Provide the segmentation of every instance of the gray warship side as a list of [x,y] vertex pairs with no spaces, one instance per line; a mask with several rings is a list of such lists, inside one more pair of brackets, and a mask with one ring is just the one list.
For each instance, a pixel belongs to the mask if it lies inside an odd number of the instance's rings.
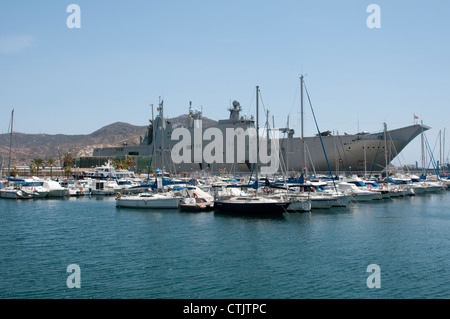
[[[356,134],[332,135],[329,131],[313,137],[294,137],[294,130],[287,128],[278,129],[279,133],[278,139],[280,164],[279,170],[286,172],[301,172],[305,170],[319,172],[329,172],[328,162],[333,173],[364,171],[382,171],[402,150],[410,142],[429,127],[417,124],[393,130],[385,130],[375,133],[360,133]],[[189,148],[191,149],[191,161],[175,164],[171,158],[172,147],[180,141],[172,138],[172,131],[182,126],[172,123],[164,118],[163,100],[159,105],[157,117],[151,120],[141,144],[136,146],[125,146],[109,148],[98,148],[93,151],[93,157],[146,156],[150,156],[151,160],[150,164],[154,169],[163,168],[175,173],[199,171],[203,170],[213,172],[252,172],[252,164],[249,160],[248,145],[245,151],[245,159],[237,162],[236,153],[236,145],[234,145],[235,162],[231,163],[206,163],[203,159],[200,163],[194,161],[194,152],[202,151],[209,142],[205,141],[199,143],[194,140],[195,123],[202,119],[202,112],[189,107],[189,125],[185,127],[191,134],[192,138]],[[246,128],[255,128],[255,118],[241,115],[242,107],[235,100],[228,110],[230,114],[228,119],[219,120],[216,126],[225,136],[226,129]],[[328,164],[322,146],[322,141],[326,151]],[[202,136],[206,128],[201,128]],[[223,151],[223,157],[226,157],[224,146]],[[228,142],[224,140],[223,145]]]

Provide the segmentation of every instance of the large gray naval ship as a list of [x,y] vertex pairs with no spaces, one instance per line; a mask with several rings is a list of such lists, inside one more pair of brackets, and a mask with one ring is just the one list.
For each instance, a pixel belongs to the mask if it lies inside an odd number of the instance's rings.
[[[154,169],[163,168],[174,173],[201,171],[218,172],[251,172],[254,167],[249,149],[249,144],[243,145],[226,140],[226,129],[232,129],[238,135],[247,129],[255,129],[255,117],[241,115],[242,108],[239,102],[234,101],[229,109],[229,118],[218,121],[215,126],[222,134],[222,148],[215,148],[211,154],[220,155],[214,152],[223,152],[222,160],[213,162],[207,161],[199,155],[204,151],[212,139],[205,140],[203,135],[210,127],[201,127],[202,112],[189,106],[189,116],[190,124],[183,127],[179,124],[172,123],[164,118],[164,102],[160,101],[157,116],[149,121],[148,129],[140,145],[93,149],[93,157],[149,156],[151,160],[150,164]],[[355,134],[333,135],[329,130],[311,137],[294,137],[294,130],[287,128],[276,129],[279,137],[273,137],[269,134],[261,133],[260,138],[266,139],[269,153],[273,150],[278,150],[279,158],[278,172],[331,172],[337,174],[344,172],[382,171],[402,150],[409,143],[429,127],[417,124],[388,131],[384,123],[384,127],[375,133],[362,132]],[[190,151],[188,160],[180,163],[173,160],[172,150],[180,141],[180,136],[171,136],[177,129],[182,129],[189,134],[189,140],[184,142],[184,151]],[[234,152],[232,161],[226,160],[230,143],[235,144],[230,147]],[[244,158],[238,158],[237,153],[244,148]],[[266,128],[269,122],[266,118]]]

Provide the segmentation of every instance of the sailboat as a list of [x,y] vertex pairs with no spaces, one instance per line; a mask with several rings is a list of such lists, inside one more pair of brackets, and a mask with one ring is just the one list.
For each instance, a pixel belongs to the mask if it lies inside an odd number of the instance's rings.
[[257,157],[256,155],[255,171],[256,179],[255,177],[254,187],[257,191],[252,196],[237,196],[224,199],[215,200],[215,207],[219,212],[236,213],[261,214],[281,214],[285,212],[290,203],[286,198],[282,197],[278,198],[263,196],[258,193],[258,188],[259,150],[259,86],[256,86],[256,137],[257,141],[256,146]]
[[11,114],[10,137],[9,155],[8,164],[8,173],[7,177],[8,182],[8,186],[4,186],[3,184],[0,184],[0,198],[17,199],[33,199],[33,194],[20,189],[21,188],[10,183],[15,179],[11,177],[11,154],[12,144],[13,130],[14,112],[14,108]]

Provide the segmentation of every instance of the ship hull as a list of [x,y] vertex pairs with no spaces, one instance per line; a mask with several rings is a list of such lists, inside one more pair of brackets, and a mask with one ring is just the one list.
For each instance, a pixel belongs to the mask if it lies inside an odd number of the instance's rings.
[[[387,131],[387,139],[385,143],[384,132],[361,135],[344,135],[298,138],[282,138],[278,140],[280,159],[280,167],[287,171],[303,172],[305,168],[310,172],[327,172],[331,170],[333,174],[343,172],[382,171],[386,166],[386,145],[388,150],[387,155],[388,163],[392,161],[410,142],[422,132],[422,125],[414,125],[403,128]],[[164,168],[173,172],[191,172],[204,170],[214,172],[252,172],[253,164],[248,160],[248,151],[244,161],[229,163],[223,163],[194,162],[193,153],[191,161],[174,164],[171,160],[171,149],[178,141],[166,139],[164,153],[157,143],[154,151],[153,144],[127,147],[95,149],[93,155],[106,157],[117,156],[131,156],[135,155],[153,156],[151,165],[155,168]],[[203,141],[203,149],[209,142]],[[224,159],[227,157],[224,148]],[[428,126],[423,129],[428,130]],[[324,148],[327,156],[325,157]]]

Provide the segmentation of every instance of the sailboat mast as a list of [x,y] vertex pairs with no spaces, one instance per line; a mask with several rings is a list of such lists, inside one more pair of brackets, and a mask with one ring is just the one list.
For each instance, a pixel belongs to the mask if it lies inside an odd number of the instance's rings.
[[385,153],[386,171],[386,175],[387,183],[389,183],[389,167],[388,156],[387,139],[387,126],[385,122],[384,125],[384,130],[385,148]]
[[259,149],[259,86],[256,86],[256,138],[257,138],[256,142],[257,148],[255,173],[256,179],[256,185],[258,186],[258,173]]
[[301,87],[300,92],[300,96],[301,116],[301,137],[302,141],[303,157],[303,166],[302,170],[305,176],[307,176],[306,157],[306,152],[304,138],[304,118],[303,99],[303,95],[304,79],[303,81],[304,76],[302,74],[300,77],[300,85]]
[[440,144],[439,155],[438,172],[440,172],[442,165],[442,130],[440,130],[439,133],[439,140]]
[[422,132],[421,135],[421,151],[422,167],[422,175],[424,175],[425,160],[424,147],[424,136],[423,121],[421,121]]
[[444,167],[446,159],[445,158],[445,126],[444,128],[444,137],[441,139],[443,139],[442,146],[442,173],[445,173],[445,167]]
[[8,167],[8,178],[10,177],[10,173],[11,157],[12,142],[13,136],[13,131],[14,113],[14,109],[12,110],[11,119],[11,123],[10,140],[9,152]]

